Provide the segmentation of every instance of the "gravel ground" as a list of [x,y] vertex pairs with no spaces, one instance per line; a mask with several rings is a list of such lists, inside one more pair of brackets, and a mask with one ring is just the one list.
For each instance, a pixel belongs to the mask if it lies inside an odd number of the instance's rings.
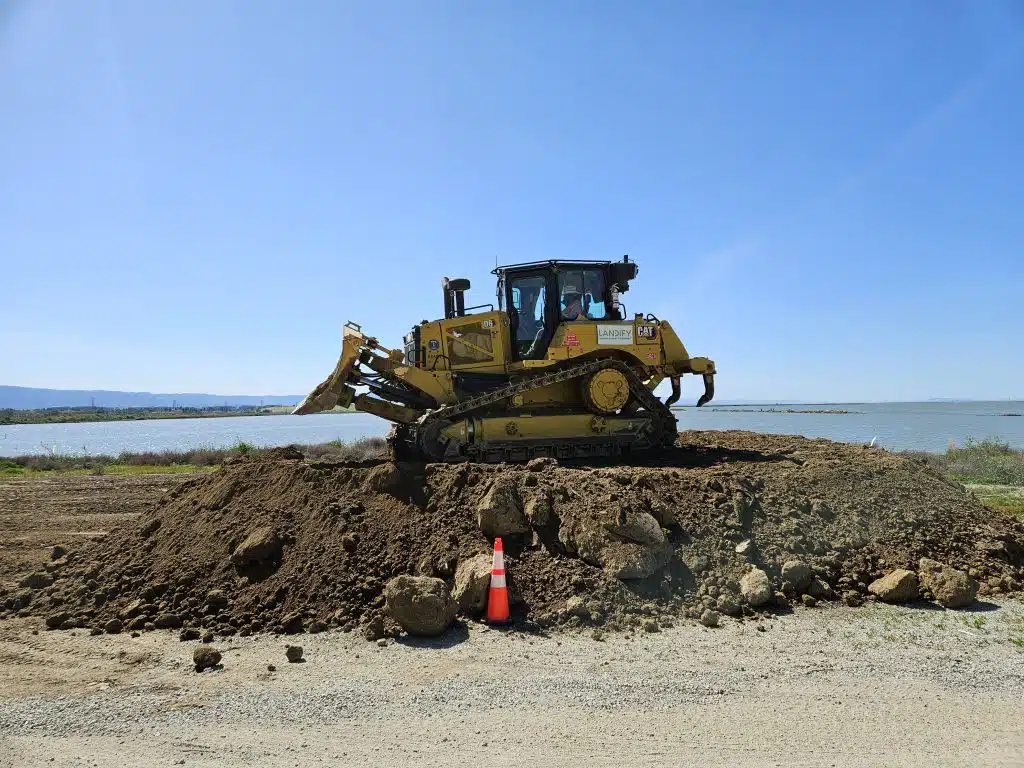
[[757,624],[731,622],[716,631],[689,624],[650,634],[609,634],[600,642],[583,633],[545,637],[495,631],[474,624],[437,642],[395,642],[383,648],[342,632],[301,636],[306,663],[286,663],[283,638],[264,634],[216,646],[224,652],[223,669],[196,674],[191,668],[192,643],[180,643],[173,633],[89,637],[83,632],[31,632],[38,624],[23,619],[0,624],[0,765],[125,766],[489,765],[552,764],[573,766],[668,765],[699,761],[704,766],[767,765],[907,766],[1024,765],[1024,604],[995,600],[969,612],[877,605],[806,610]]

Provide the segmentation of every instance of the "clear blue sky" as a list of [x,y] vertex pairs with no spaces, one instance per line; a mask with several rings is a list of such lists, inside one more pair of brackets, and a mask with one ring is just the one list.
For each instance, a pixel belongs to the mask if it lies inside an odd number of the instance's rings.
[[[304,393],[330,370],[340,348],[340,326],[350,318],[394,345],[414,322],[441,314],[441,275],[470,277],[476,301],[491,300],[493,264],[542,258],[635,258],[641,268],[626,305],[672,320],[691,352],[717,359],[719,397],[823,401],[1024,396],[1024,2],[559,2],[244,2],[0,0],[0,383],[26,386],[232,393]],[[701,387],[692,379],[683,394],[693,400]]]

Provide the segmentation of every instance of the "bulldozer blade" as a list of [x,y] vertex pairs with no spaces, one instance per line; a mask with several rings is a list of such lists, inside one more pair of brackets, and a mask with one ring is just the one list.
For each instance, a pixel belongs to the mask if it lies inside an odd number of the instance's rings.
[[346,326],[344,331],[342,352],[333,371],[325,380],[315,387],[293,411],[293,415],[303,415],[330,410],[338,405],[345,407],[351,405],[355,390],[348,386],[350,377],[358,362],[366,337],[359,331]]

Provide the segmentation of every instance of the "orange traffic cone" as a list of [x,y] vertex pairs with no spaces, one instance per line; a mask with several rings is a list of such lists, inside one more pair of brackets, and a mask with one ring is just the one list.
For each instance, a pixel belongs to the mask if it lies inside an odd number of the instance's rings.
[[502,538],[496,537],[494,545],[491,576],[486,619],[489,624],[506,625],[511,623],[509,607],[509,603],[504,564]]

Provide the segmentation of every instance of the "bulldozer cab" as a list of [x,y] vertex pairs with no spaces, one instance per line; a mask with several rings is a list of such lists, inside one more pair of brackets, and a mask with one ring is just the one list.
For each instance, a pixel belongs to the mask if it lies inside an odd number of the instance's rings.
[[557,327],[561,322],[575,322],[620,320],[624,317],[619,295],[627,290],[629,281],[637,275],[636,265],[628,261],[628,255],[622,262],[574,261],[545,261],[497,267],[499,308],[507,312],[512,333],[512,355],[514,360],[543,360]]

